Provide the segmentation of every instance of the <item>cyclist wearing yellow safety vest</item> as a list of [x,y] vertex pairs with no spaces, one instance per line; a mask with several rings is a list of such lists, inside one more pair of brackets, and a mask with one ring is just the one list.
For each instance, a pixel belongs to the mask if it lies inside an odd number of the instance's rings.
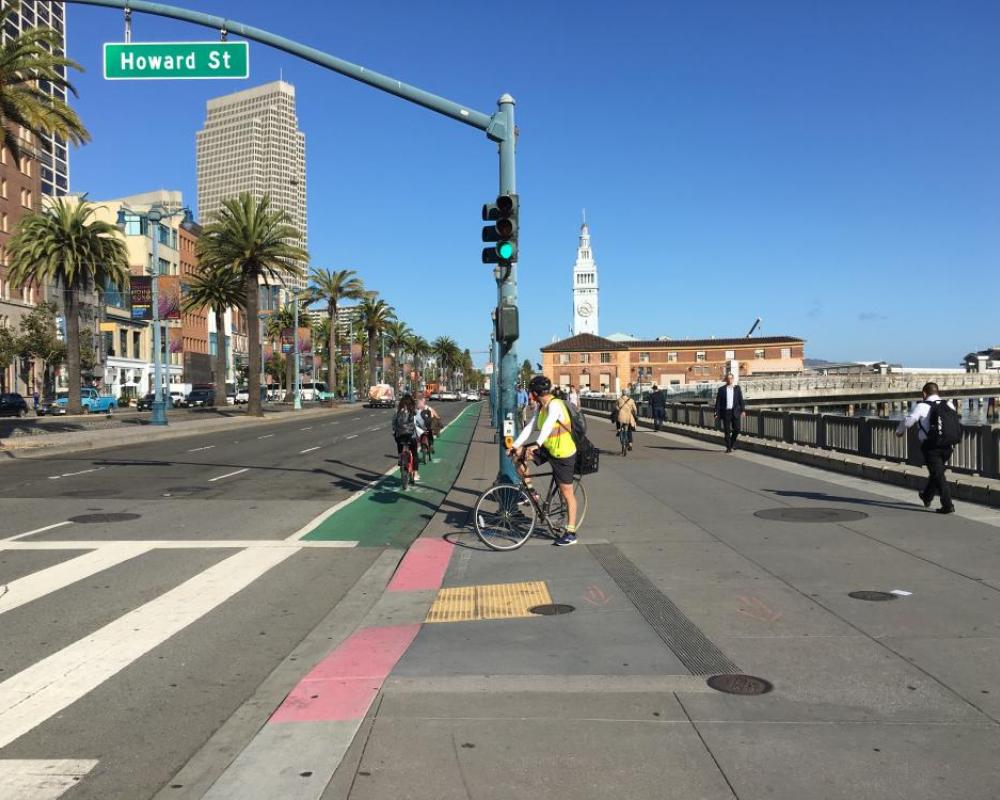
[[[564,534],[553,543],[559,547],[577,544],[576,525],[577,507],[573,484],[577,449],[572,437],[572,421],[564,400],[553,397],[551,380],[541,374],[531,379],[528,388],[529,396],[538,406],[538,411],[520,433],[509,452],[520,474],[531,491],[531,483],[526,459],[530,457],[536,464],[549,463],[552,467],[554,479],[567,504],[567,525]],[[535,442],[528,444],[533,434],[537,434]]]

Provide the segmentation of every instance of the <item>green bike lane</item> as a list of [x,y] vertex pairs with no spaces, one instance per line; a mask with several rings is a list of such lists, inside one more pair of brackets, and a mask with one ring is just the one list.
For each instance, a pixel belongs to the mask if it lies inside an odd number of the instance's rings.
[[361,547],[406,547],[421,533],[443,502],[463,466],[479,417],[482,403],[465,409],[446,427],[435,441],[435,453],[431,463],[420,465],[421,481],[402,492],[398,467],[366,489],[356,498],[324,520],[302,538],[306,541],[356,541]]

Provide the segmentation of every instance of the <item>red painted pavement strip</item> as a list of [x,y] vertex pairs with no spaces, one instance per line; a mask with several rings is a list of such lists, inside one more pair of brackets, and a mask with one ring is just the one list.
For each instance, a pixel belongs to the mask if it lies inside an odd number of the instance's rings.
[[451,556],[455,546],[443,539],[427,538],[416,540],[410,547],[388,586],[387,590],[392,592],[403,591],[435,590],[440,588]]
[[421,626],[416,624],[365,628],[355,632],[314,667],[289,694],[270,718],[269,723],[311,721],[359,720],[364,717],[386,677],[412,642]]

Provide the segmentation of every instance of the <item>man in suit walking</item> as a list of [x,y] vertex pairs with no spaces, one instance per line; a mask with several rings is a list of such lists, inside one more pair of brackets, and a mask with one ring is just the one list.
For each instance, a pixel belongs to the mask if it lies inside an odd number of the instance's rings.
[[726,378],[726,383],[718,389],[715,406],[715,417],[717,421],[721,418],[725,435],[726,452],[730,453],[736,448],[736,441],[740,431],[741,418],[745,411],[744,400],[740,386],[736,385],[733,373],[727,373]]

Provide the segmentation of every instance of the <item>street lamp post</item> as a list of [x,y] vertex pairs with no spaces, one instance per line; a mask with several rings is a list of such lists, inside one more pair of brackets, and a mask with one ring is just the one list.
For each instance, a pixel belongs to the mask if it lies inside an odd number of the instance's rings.
[[159,253],[159,224],[163,216],[162,211],[154,206],[145,215],[149,224],[152,238],[151,293],[153,336],[154,395],[151,408],[151,425],[167,425],[168,423],[163,393],[161,356],[162,346],[158,301]]
[[294,368],[295,372],[294,379],[294,410],[301,410],[301,385],[299,339],[298,335],[299,321],[299,298],[300,288],[293,288],[294,308]]

